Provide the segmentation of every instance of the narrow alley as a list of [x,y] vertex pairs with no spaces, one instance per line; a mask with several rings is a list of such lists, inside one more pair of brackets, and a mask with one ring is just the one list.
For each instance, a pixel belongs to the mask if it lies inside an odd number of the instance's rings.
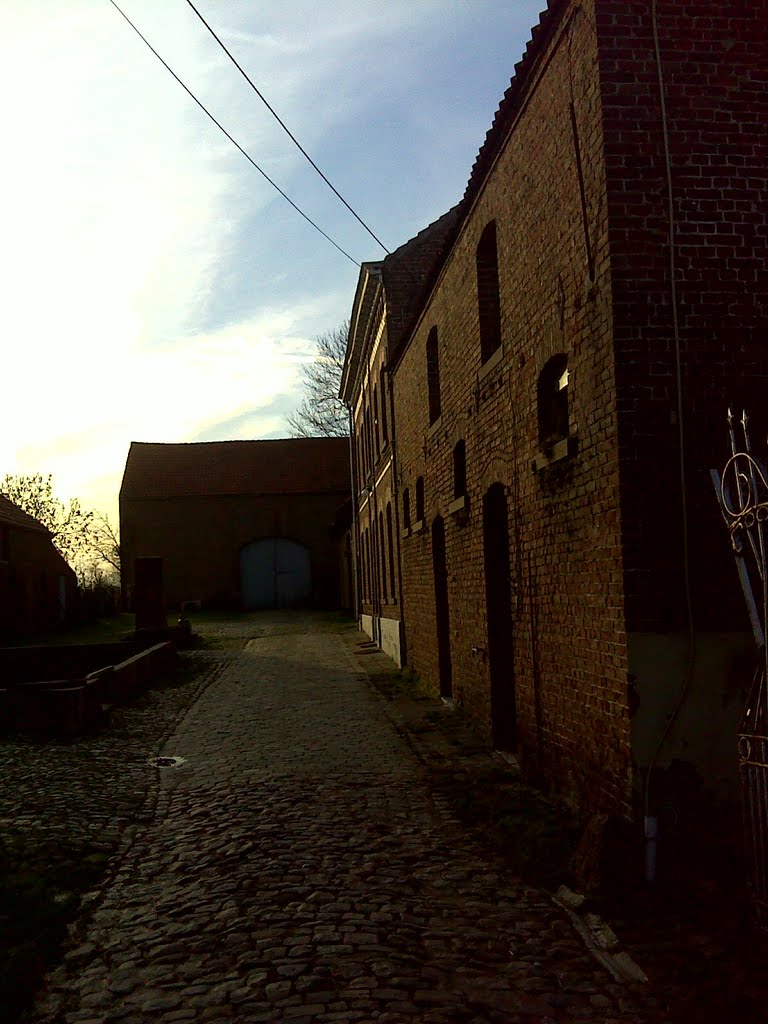
[[448,811],[430,796],[421,764],[395,730],[383,699],[360,672],[347,641],[320,619],[264,615],[212,626],[222,647],[190,655],[209,664],[208,682],[158,753],[183,760],[157,770],[157,791],[146,795],[150,812],[117,855],[117,867],[62,966],[50,975],[32,1019],[38,1024],[134,1024],[149,1021],[333,1022],[504,1022],[656,1020],[636,986],[621,987],[593,960],[569,921],[547,894],[523,885],[465,835]]

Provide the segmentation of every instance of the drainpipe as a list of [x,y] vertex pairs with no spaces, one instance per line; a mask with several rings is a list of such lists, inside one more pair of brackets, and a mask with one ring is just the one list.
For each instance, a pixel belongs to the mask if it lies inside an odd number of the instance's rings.
[[349,431],[350,477],[352,504],[352,592],[353,615],[360,626],[361,608],[358,581],[359,577],[358,562],[360,537],[359,536],[359,522],[357,512],[357,506],[358,496],[356,463],[354,443],[354,424],[351,404],[347,404]]
[[396,434],[393,387],[393,373],[388,364],[384,369],[387,376],[389,397],[390,425],[390,439],[392,466],[394,518],[394,541],[397,553],[397,588],[399,607],[401,638],[401,653],[402,667],[406,667],[407,655],[405,613],[403,601],[403,583],[400,525],[400,492],[396,446]]
[[[379,647],[381,647],[381,615],[382,609],[380,580],[381,566],[381,546],[382,540],[380,536],[376,484],[376,475],[378,468],[378,456],[373,464],[369,501],[371,505],[371,512],[373,547],[373,553],[372,580],[373,584],[372,601],[374,624],[374,633]],[[375,451],[375,444],[374,444],[372,455]]]

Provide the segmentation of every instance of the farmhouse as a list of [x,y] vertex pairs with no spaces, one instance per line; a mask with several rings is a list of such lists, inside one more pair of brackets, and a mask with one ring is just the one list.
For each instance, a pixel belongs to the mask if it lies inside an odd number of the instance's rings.
[[[713,788],[732,786],[736,770],[735,738],[755,650],[709,472],[727,459],[727,406],[764,413],[768,391],[768,276],[765,269],[768,138],[767,46],[768,2],[697,6],[680,0],[550,0],[476,159],[457,217],[426,280],[414,280],[411,320],[392,326],[386,302],[378,308],[382,336],[398,335],[382,363],[367,361],[371,384],[347,395],[355,404],[355,452],[360,481],[357,552],[363,578],[362,625],[376,636],[376,615],[388,616],[377,596],[391,593],[388,517],[367,521],[362,506],[386,449],[397,467],[384,503],[397,508],[402,659],[448,700],[459,701],[497,748],[517,755],[527,770],[586,809],[630,815],[642,806],[644,781],[685,761]],[[362,266],[354,314],[378,281],[371,265]],[[354,318],[348,360],[362,343]],[[385,430],[380,396],[392,393]]]

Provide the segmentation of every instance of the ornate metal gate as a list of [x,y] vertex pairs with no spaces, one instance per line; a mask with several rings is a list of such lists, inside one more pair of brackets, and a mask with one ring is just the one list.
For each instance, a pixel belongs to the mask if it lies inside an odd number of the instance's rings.
[[750,884],[756,921],[760,927],[768,927],[768,713],[766,632],[768,628],[768,563],[766,551],[766,529],[768,525],[768,475],[764,466],[752,452],[746,411],[737,425],[730,409],[728,414],[731,454],[721,477],[715,469],[711,471],[722,513],[729,531],[733,550],[758,650],[757,665],[739,730],[738,751]]

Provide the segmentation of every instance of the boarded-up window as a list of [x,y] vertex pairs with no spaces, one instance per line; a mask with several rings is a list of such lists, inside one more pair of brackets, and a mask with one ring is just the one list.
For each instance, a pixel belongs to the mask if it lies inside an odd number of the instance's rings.
[[464,440],[459,440],[455,446],[453,452],[454,488],[454,499],[465,496],[467,492],[466,459],[466,445]]
[[485,363],[501,345],[501,320],[497,244],[496,221],[491,221],[483,230],[476,252],[478,307],[481,353],[481,362]]
[[441,410],[440,377],[438,343],[438,335],[437,328],[433,327],[430,331],[427,339],[426,348],[427,374],[429,413],[429,422],[431,426],[440,418]]
[[424,479],[421,475],[417,480],[416,485],[416,520],[421,522],[424,518],[425,509],[424,490]]

